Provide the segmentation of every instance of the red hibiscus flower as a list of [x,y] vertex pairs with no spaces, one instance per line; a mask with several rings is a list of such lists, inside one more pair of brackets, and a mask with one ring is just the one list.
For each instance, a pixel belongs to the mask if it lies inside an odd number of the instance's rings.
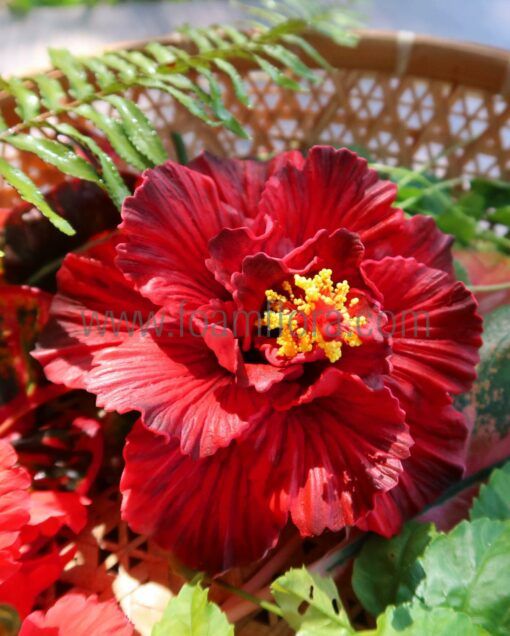
[[93,595],[87,597],[78,593],[69,593],[58,600],[47,612],[37,611],[26,617],[22,625],[18,636],[132,636],[133,628],[114,600],[99,602],[97,596]]
[[142,418],[129,436],[125,452],[126,465],[121,484],[124,516],[136,531],[150,534],[189,564],[215,572],[259,558],[276,543],[289,518],[304,536],[356,525],[386,534],[394,533],[404,519],[431,500],[462,472],[466,427],[451,405],[451,395],[467,390],[474,379],[482,326],[473,296],[452,277],[450,238],[438,231],[432,219],[420,216],[409,219],[393,206],[395,185],[381,180],[351,151],[315,146],[305,159],[297,152],[286,153],[267,163],[221,160],[205,154],[185,168],[170,162],[146,173],[134,196],[125,201],[118,237],[83,256],[68,255],[58,276],[59,292],[52,304],[50,321],[36,354],[50,380],[95,393],[99,407],[120,412],[139,411]]

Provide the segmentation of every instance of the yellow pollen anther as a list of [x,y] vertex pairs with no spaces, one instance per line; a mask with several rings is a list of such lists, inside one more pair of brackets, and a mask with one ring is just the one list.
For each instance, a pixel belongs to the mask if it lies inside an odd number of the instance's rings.
[[276,341],[279,346],[278,354],[283,357],[292,358],[301,353],[308,353],[320,348],[324,352],[328,360],[333,363],[341,359],[343,343],[351,347],[361,346],[362,342],[358,333],[359,327],[367,323],[366,317],[358,315],[352,317],[349,310],[359,304],[359,298],[353,297],[346,301],[351,288],[346,280],[335,284],[332,280],[332,269],[323,269],[312,278],[294,274],[294,289],[289,281],[285,281],[281,287],[285,294],[281,294],[271,289],[265,292],[268,305],[268,309],[264,314],[261,324],[270,330],[280,330]]

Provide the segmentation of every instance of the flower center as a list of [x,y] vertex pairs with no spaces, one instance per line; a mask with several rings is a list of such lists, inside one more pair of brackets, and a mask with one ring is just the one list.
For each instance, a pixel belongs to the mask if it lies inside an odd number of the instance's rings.
[[291,359],[299,354],[322,350],[329,361],[333,363],[339,360],[342,354],[342,346],[345,344],[351,347],[361,346],[362,342],[359,336],[359,327],[366,324],[366,317],[359,315],[353,315],[354,309],[359,302],[359,297],[349,297],[350,287],[346,280],[336,284],[332,281],[332,270],[323,269],[313,277],[294,275],[294,284],[286,280],[281,286],[283,294],[270,289],[265,292],[267,303],[267,309],[261,322],[269,331],[280,330],[276,341],[279,346],[278,355]]

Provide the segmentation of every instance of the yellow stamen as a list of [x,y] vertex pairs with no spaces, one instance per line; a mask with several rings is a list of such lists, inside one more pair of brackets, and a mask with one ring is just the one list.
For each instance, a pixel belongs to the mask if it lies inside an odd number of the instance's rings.
[[[301,353],[308,353],[317,348],[323,350],[327,358],[333,363],[339,360],[342,354],[342,344],[352,347],[360,346],[362,342],[357,332],[358,327],[366,324],[366,318],[362,316],[350,316],[349,309],[359,304],[359,297],[350,298],[346,305],[350,287],[346,280],[335,285],[332,280],[332,269],[322,269],[318,274],[309,278],[298,275],[294,275],[294,291],[290,282],[286,281],[281,285],[284,295],[270,289],[265,292],[269,310],[264,313],[261,324],[271,330],[279,329],[280,333],[276,340],[279,347],[278,354],[283,357],[292,358]],[[341,324],[341,331],[333,338],[326,337],[320,327],[321,318],[332,313]]]

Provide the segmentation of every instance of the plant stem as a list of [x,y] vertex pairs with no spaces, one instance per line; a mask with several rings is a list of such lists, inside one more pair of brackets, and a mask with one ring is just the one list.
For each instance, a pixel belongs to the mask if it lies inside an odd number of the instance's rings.
[[[26,285],[33,285],[37,283],[46,276],[59,269],[66,255],[65,255],[53,260],[46,264],[26,280]],[[91,240],[69,253],[79,254],[86,251],[91,248],[106,242],[118,231],[114,230],[106,235],[96,239]]]
[[472,285],[468,286],[470,290],[474,293],[496,292],[499,291],[510,290],[510,281],[507,282],[489,285]]
[[283,614],[280,608],[275,604],[260,598],[230,584],[220,579],[206,579],[208,582],[217,584],[225,589],[249,602],[262,608],[282,618]]
[[176,155],[178,162],[182,165],[187,165],[189,162],[185,145],[182,135],[176,132],[171,132],[171,137],[174,147]]
[[215,584],[242,598],[252,604],[268,611],[282,618],[283,614],[279,607],[275,604],[260,598],[228,583],[218,578],[218,579],[209,576],[204,573],[188,567],[181,563],[179,569],[181,575],[185,577],[189,582],[195,583],[201,580],[210,585]]

